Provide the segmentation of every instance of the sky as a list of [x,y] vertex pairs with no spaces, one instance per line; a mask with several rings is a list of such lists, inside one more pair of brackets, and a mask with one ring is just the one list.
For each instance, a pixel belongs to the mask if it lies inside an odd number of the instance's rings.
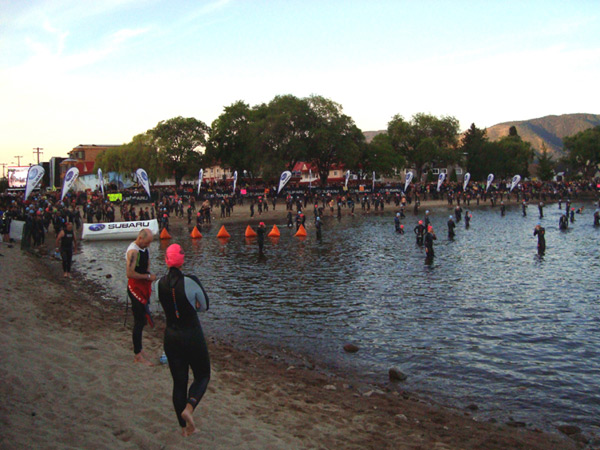
[[407,119],[419,112],[457,117],[463,130],[473,123],[482,128],[502,122],[569,113],[600,113],[600,1],[526,1],[441,1],[211,0],[207,1],[109,0],[70,0],[28,1],[0,0],[0,163],[15,164],[20,154],[22,165],[37,162],[32,148],[44,148],[41,160],[64,155],[78,144],[120,144],[174,116],[194,117],[210,125],[227,106],[241,99],[251,105],[269,102],[275,95],[321,95],[341,104],[362,131],[382,130],[396,113]]

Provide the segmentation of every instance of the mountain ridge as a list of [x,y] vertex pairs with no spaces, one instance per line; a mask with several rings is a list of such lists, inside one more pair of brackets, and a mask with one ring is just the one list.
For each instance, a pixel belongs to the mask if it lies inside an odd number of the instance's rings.
[[[507,135],[511,126],[515,126],[518,133],[524,141],[529,141],[538,154],[541,152],[542,142],[544,142],[550,155],[556,160],[564,155],[563,138],[596,126],[600,126],[600,114],[582,113],[570,113],[572,114],[550,115],[531,119],[510,121],[499,123],[487,128],[487,136],[491,141],[495,141]],[[376,131],[367,131],[363,133],[369,143],[376,135],[387,132],[385,130],[380,130]],[[462,132],[461,137],[465,134]]]

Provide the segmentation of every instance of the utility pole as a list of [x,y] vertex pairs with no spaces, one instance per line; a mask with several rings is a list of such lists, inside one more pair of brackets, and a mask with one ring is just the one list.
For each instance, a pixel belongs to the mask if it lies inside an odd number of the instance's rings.
[[16,157],[18,162],[17,164],[18,166],[22,165],[20,163],[20,159],[24,157],[25,156],[15,156],[15,159]]
[[0,165],[2,165],[3,170],[3,174],[2,178],[5,178],[5,167],[9,164],[4,163],[0,163]]
[[32,149],[34,150],[33,153],[36,154],[37,154],[37,164],[41,163],[40,162],[40,153],[43,153],[43,148],[40,148],[39,147]]

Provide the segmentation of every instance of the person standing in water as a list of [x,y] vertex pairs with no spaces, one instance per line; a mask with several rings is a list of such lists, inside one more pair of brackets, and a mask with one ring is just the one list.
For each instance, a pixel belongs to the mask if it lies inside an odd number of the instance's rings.
[[316,235],[318,240],[320,240],[322,237],[322,222],[320,217],[318,215],[315,220]]
[[563,231],[568,229],[568,220],[566,215],[564,214],[562,214],[559,220],[559,229]]
[[433,241],[438,239],[437,238],[431,225],[429,225],[424,239],[425,245],[426,259],[431,261],[434,257],[435,256],[433,246]]
[[457,205],[455,209],[455,213],[456,221],[459,222],[461,221],[462,217],[462,207],[461,209],[460,205]]
[[503,201],[501,201],[501,206],[500,208],[501,216],[504,217],[506,212],[506,206],[505,206]]
[[67,222],[64,229],[60,231],[56,239],[56,251],[60,251],[64,275],[64,278],[71,277],[71,266],[73,253],[76,251],[77,245],[75,234],[73,230],[73,225],[71,222]]
[[[192,276],[185,276],[181,271],[184,261],[184,252],[178,244],[171,244],[166,251],[165,259],[169,272],[158,281],[158,297],[165,314],[166,324],[164,339],[164,349],[173,381],[173,402],[178,422],[181,427],[183,436],[189,436],[197,431],[193,417],[194,410],[206,392],[211,373],[209,354],[197,312],[209,309],[209,301],[198,279]],[[188,390],[189,368],[192,369],[194,379]]]
[[523,217],[526,217],[527,215],[527,211],[526,213],[527,208],[527,204],[526,201],[523,201],[522,204],[522,213]]
[[396,233],[399,233],[400,229],[400,213],[396,213],[395,218],[394,216],[394,221],[395,229]]
[[538,255],[542,256],[545,252],[546,245],[545,238],[545,229],[542,227],[540,222],[539,221],[534,230],[534,231],[533,235],[538,237],[538,246],[537,244],[538,251]]
[[600,209],[596,209],[596,210],[594,213],[594,227],[596,227],[600,226]]
[[260,222],[257,231],[257,238],[259,250],[259,254],[263,254],[264,242],[265,239],[266,227],[264,222]]
[[539,214],[539,218],[542,219],[543,217],[543,211],[544,203],[542,202],[541,201],[538,205]]
[[416,236],[416,241],[417,245],[423,245],[423,241],[425,232],[425,228],[423,224],[423,221],[420,220],[415,228],[414,227],[414,232]]
[[454,230],[456,226],[455,221],[454,223],[453,217],[451,214],[447,223],[448,229],[448,237],[449,239],[453,239],[455,235],[455,231]]
[[470,228],[470,223],[472,216],[472,214],[467,210],[465,214],[465,228],[468,229]]
[[148,229],[142,229],[139,233],[135,241],[130,244],[126,252],[126,274],[128,279],[127,290],[128,296],[131,301],[134,320],[132,336],[134,351],[134,362],[152,366],[152,364],[142,352],[142,334],[146,321],[151,327],[153,324],[149,309],[152,282],[156,279],[156,275],[149,273],[149,246],[153,240],[152,232]]

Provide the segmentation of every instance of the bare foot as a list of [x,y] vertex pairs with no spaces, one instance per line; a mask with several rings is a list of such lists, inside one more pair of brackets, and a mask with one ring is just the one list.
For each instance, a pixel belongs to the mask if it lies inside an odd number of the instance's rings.
[[181,417],[186,421],[186,427],[182,429],[182,433],[184,437],[190,436],[197,431],[193,418],[193,410],[192,406],[188,404],[184,410],[181,414]]
[[151,367],[155,365],[153,364],[149,361],[140,353],[134,356],[134,362],[136,363],[140,363],[147,366]]

